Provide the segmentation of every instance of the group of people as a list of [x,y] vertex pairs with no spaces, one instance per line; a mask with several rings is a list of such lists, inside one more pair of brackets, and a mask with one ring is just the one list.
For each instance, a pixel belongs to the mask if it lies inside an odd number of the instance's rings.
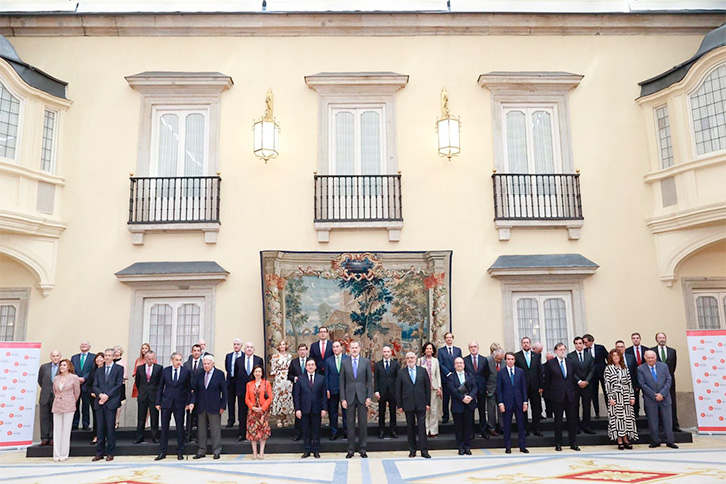
[[[341,342],[329,340],[329,330],[323,326],[318,329],[318,341],[310,345],[299,343],[295,357],[288,350],[287,341],[279,341],[267,372],[264,359],[256,355],[254,343],[234,339],[233,350],[225,356],[225,372],[218,368],[203,339],[194,345],[186,362],[179,352],[172,353],[169,367],[157,363],[154,351],[145,342],[133,368],[133,397],[137,399],[138,415],[135,443],[143,443],[148,418],[153,442],[160,444],[156,461],[166,458],[171,420],[175,420],[178,459],[182,459],[188,437],[184,431],[197,426],[199,447],[194,459],[206,457],[208,436],[215,460],[221,455],[221,416],[227,411],[227,429],[239,425],[238,441],[250,440],[253,459],[264,459],[266,440],[271,436],[270,419],[274,417],[279,427],[294,423],[295,440],[304,440],[303,458],[320,457],[322,418],[329,416],[331,440],[348,438],[347,458],[367,456],[368,413],[375,401],[378,405],[378,438],[384,438],[386,431],[395,439],[397,411],[405,414],[410,457],[430,458],[427,439],[438,437],[439,421],[446,423],[452,416],[459,455],[471,455],[471,442],[477,433],[484,439],[503,433],[506,452],[511,453],[512,416],[517,419],[519,450],[527,454],[526,435],[540,435],[544,397],[546,414],[554,417],[555,449],[561,451],[565,415],[570,447],[578,452],[577,433],[594,433],[591,427],[591,404],[597,419],[600,415],[598,388],[602,389],[607,404],[608,434],[620,449],[630,449],[638,437],[636,423],[642,394],[653,448],[659,446],[661,429],[669,447],[676,448],[672,431],[679,431],[675,403],[676,350],[666,346],[666,334],[657,333],[655,349],[642,346],[639,333],[633,333],[630,348],[619,340],[610,352],[589,334],[573,339],[574,350],[568,353],[564,343],[557,343],[551,352],[544,353],[541,343],[522,338],[519,352],[506,352],[496,343],[491,344],[489,356],[480,355],[477,341],[468,344],[469,354],[464,357],[451,332],[445,334],[445,345],[437,349],[430,341],[423,345],[420,356],[408,351],[402,363],[394,358],[391,347],[383,347],[381,360],[374,362],[361,355],[360,342],[350,341],[347,355]],[[80,353],[62,361],[59,351],[51,351],[51,361],[41,366],[38,378],[40,387],[41,445],[52,445],[55,461],[68,458],[71,429],[89,429],[92,414],[96,451],[93,461],[114,459],[118,412],[125,397],[125,370],[118,347],[93,355],[87,341],[81,342]],[[360,429],[356,445],[356,425]]]

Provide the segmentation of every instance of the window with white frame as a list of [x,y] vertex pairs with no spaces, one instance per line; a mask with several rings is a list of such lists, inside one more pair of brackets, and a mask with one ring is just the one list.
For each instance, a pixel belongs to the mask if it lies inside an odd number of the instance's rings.
[[18,303],[4,303],[0,305],[0,341],[14,341],[15,335],[16,316],[18,312]]
[[331,106],[330,114],[331,118],[329,125],[331,130],[330,165],[329,170],[331,175],[377,175],[386,173],[386,146],[383,129],[385,125],[385,106],[381,105],[371,106]]
[[560,149],[559,129],[557,125],[557,105],[514,105],[502,104],[504,122],[502,128],[504,139],[503,143],[508,173],[527,174],[549,174],[562,173],[562,163]]
[[204,107],[193,107],[155,106],[152,128],[151,161],[150,176],[169,177],[183,177],[204,176],[208,174],[209,162],[209,109]]
[[697,156],[726,149],[726,64],[722,64],[710,72],[704,79],[702,83],[690,96],[690,104]]
[[177,351],[184,355],[188,354],[191,350],[192,345],[200,339],[203,333],[204,309],[204,298],[146,298],[144,302],[143,341],[148,342],[157,355],[157,361],[167,362],[173,352]]
[[671,130],[667,105],[655,108],[656,124],[658,132],[659,152],[659,156],[662,170],[673,165],[674,160],[673,155],[673,150],[671,136]]
[[726,288],[721,291],[697,292],[693,293],[698,326],[699,329],[709,330],[710,329],[721,329],[726,327]]
[[9,91],[1,81],[0,84],[0,157],[15,159],[17,147],[19,126],[20,108],[20,100]]
[[547,350],[552,350],[556,343],[563,342],[567,347],[574,336],[574,323],[573,325],[571,294],[566,292],[543,293],[513,293],[513,308],[515,341],[520,341],[524,336],[528,337],[534,342],[540,341]]
[[56,125],[57,113],[47,109],[44,112],[44,120],[41,151],[41,170],[52,173],[55,171],[55,151]]

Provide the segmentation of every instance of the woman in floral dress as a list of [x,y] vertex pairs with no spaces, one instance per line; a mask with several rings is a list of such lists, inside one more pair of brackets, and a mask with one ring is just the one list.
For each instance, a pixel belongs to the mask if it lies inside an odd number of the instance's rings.
[[275,416],[277,420],[277,426],[281,427],[294,422],[294,407],[292,393],[293,383],[287,379],[290,364],[292,360],[292,355],[287,352],[287,343],[283,340],[278,343],[278,354],[271,356],[270,373],[274,378],[273,391],[273,400],[271,414]]
[[632,442],[638,440],[638,437],[633,407],[635,400],[631,376],[624,362],[623,356],[618,349],[612,349],[608,355],[608,364],[605,369],[604,376],[606,395],[608,402],[608,434],[611,440],[617,440],[618,450],[632,449]]
[[[270,436],[271,432],[269,423],[270,411],[270,406],[272,402],[272,388],[268,380],[265,379],[262,367],[258,365],[254,367],[252,372],[254,379],[247,383],[245,401],[249,409],[247,420],[247,431],[246,438],[251,442],[253,454],[251,459],[264,459],[264,452],[266,441]],[[259,455],[256,447],[259,442]]]

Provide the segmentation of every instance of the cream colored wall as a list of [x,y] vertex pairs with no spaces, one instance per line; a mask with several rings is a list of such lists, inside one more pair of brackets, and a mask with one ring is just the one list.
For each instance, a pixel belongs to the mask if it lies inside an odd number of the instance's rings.
[[[682,293],[659,282],[653,238],[644,223],[650,201],[642,177],[648,169],[647,141],[639,106],[635,102],[640,82],[692,56],[701,41],[701,36],[596,36],[584,37],[215,38],[11,38],[23,60],[69,82],[68,97],[75,102],[67,112],[59,173],[67,178],[63,212],[70,225],[61,238],[56,287],[45,300],[34,289],[28,338],[56,342],[66,351],[74,350],[81,337],[91,340],[94,349],[127,341],[131,291],[112,274],[137,261],[214,260],[231,273],[217,288],[216,337],[211,349],[219,355],[230,350],[232,337],[263,341],[259,251],[269,249],[308,250],[453,250],[452,319],[457,342],[464,347],[469,339],[478,339],[483,347],[502,339],[500,283],[485,272],[500,254],[579,253],[601,265],[596,274],[585,280],[587,327],[606,347],[636,329],[645,335],[666,330],[675,346],[682,347],[685,329]],[[128,205],[128,173],[136,171],[140,97],[123,78],[143,71],[218,71],[231,76],[236,84],[222,95],[221,137],[222,223],[217,245],[206,245],[201,234],[151,234],[143,246],[132,246],[126,224]],[[303,76],[324,71],[391,71],[410,75],[409,84],[397,95],[399,163],[403,178],[404,226],[400,243],[389,243],[385,231],[332,231],[330,244],[318,244],[312,222],[313,172],[316,168],[317,95],[304,84]],[[500,242],[493,223],[491,175],[494,164],[489,92],[476,85],[477,76],[488,71],[568,71],[586,76],[570,97],[575,166],[580,169],[585,223],[580,241],[569,241],[565,230],[513,230],[510,242]],[[275,114],[282,126],[281,156],[266,165],[251,154],[251,121],[263,114],[266,89],[275,93]],[[449,91],[451,112],[463,118],[462,155],[449,162],[436,156],[434,123],[439,111],[439,92],[444,85]],[[0,277],[1,286],[30,283],[15,271]],[[689,379],[683,374],[678,390],[689,390]]]

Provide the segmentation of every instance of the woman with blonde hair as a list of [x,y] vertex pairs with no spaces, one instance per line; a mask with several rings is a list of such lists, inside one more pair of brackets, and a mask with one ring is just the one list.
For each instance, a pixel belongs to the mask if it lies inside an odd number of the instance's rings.
[[428,435],[434,438],[438,436],[439,419],[441,418],[443,409],[443,392],[441,382],[440,370],[438,360],[436,357],[436,350],[432,342],[428,342],[423,345],[422,350],[423,356],[418,359],[418,365],[426,369],[428,374],[431,385],[431,394],[430,407],[426,414],[426,430]]
[[286,425],[294,423],[294,407],[292,395],[292,390],[293,384],[288,378],[288,372],[292,359],[292,355],[287,352],[287,344],[285,340],[281,340],[277,345],[278,353],[271,357],[270,368],[270,375],[274,377],[274,382],[272,386],[272,394],[273,398],[271,414],[276,417],[278,427],[282,427]]
[[68,458],[70,449],[70,440],[73,416],[76,410],[76,403],[81,394],[80,383],[78,376],[74,374],[74,369],[72,364],[69,359],[64,359],[59,362],[57,374],[53,381],[53,388],[54,398],[52,406],[53,422],[53,457],[54,461],[64,461]]

